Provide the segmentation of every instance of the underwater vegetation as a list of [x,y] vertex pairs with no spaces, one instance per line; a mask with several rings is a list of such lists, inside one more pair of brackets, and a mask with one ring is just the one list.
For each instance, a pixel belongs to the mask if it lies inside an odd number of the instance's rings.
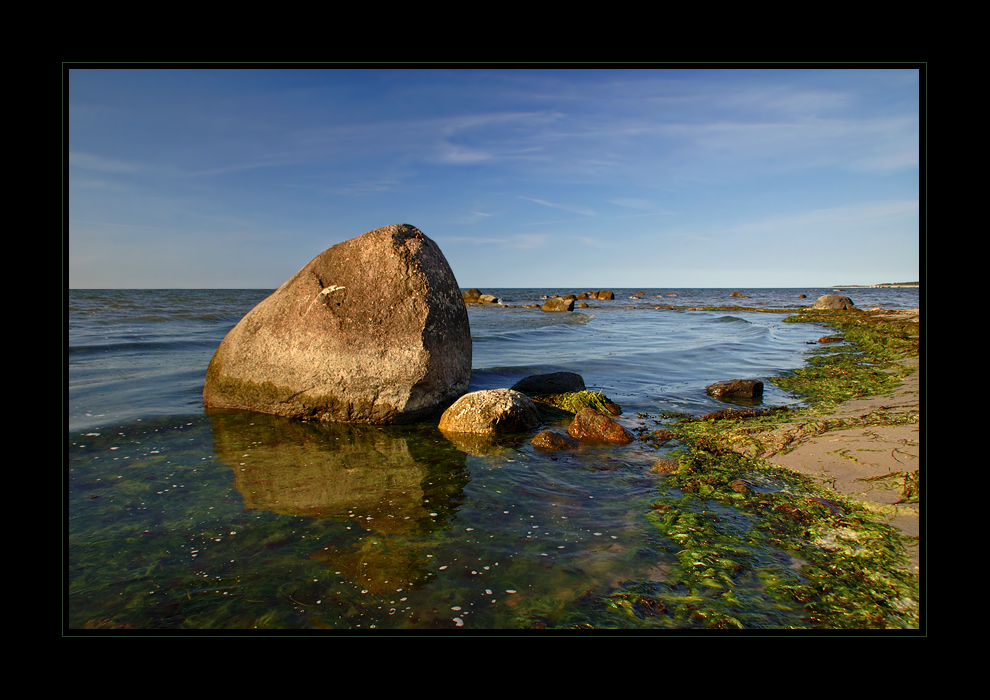
[[[919,421],[917,410],[890,414],[882,408],[860,417],[800,422],[804,418],[825,414],[846,399],[879,395],[893,389],[912,369],[901,362],[918,354],[918,324],[888,321],[860,312],[804,312],[786,321],[826,324],[839,330],[845,343],[815,349],[806,367],[770,381],[806,400],[805,409],[722,410],[698,418],[683,414],[663,414],[654,421],[660,428],[642,432],[640,440],[653,447],[677,446],[653,470],[664,475],[659,495],[646,517],[657,528],[656,546],[670,554],[675,562],[660,581],[630,581],[599,602],[615,627],[775,629],[916,629],[920,626],[918,578],[907,568],[906,537],[867,505],[827,490],[798,474],[766,463],[759,455],[786,449],[786,445],[763,443],[760,438],[784,422],[798,422],[805,430],[823,432],[853,425],[885,425]],[[919,503],[920,485],[917,471],[880,476],[900,492],[903,503]],[[575,625],[592,626],[590,620]]]

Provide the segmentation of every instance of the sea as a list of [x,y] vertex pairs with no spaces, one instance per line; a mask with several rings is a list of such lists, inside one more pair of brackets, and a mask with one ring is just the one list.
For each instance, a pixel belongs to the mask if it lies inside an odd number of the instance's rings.
[[[332,630],[366,634],[549,629],[664,627],[669,621],[626,616],[619,624],[606,601],[637,583],[662,586],[674,556],[645,517],[663,484],[651,467],[661,458],[676,457],[676,446],[584,446],[572,452],[546,453],[533,449],[526,434],[491,440],[451,439],[437,429],[437,420],[402,426],[328,425],[248,412],[204,410],[202,392],[207,365],[226,333],[273,289],[68,290],[67,312],[64,497],[65,627],[69,630]],[[510,387],[528,374],[571,371],[623,408],[616,420],[632,431],[652,428],[668,413],[699,415],[731,406],[707,396],[704,388],[717,380],[764,379],[763,407],[801,403],[766,380],[803,366],[825,327],[784,320],[825,293],[847,294],[859,308],[919,308],[919,287],[792,289],[613,289],[614,301],[587,300],[588,307],[553,314],[523,305],[542,304],[543,297],[589,290],[530,288],[488,289],[505,307],[468,306],[473,348],[471,391]],[[801,620],[784,620],[768,599],[765,626],[801,625]],[[566,419],[547,427],[566,432]]]

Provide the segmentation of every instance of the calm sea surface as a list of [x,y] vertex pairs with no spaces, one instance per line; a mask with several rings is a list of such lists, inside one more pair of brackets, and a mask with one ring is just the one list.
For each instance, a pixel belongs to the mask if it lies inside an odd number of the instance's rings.
[[[397,427],[318,425],[247,412],[204,412],[201,395],[206,367],[224,335],[272,290],[70,290],[68,321],[68,623],[70,627],[166,629],[228,628],[429,629],[508,629],[596,624],[599,598],[632,581],[661,581],[668,558],[644,519],[660,481],[649,468],[666,453],[637,444],[549,455],[533,451],[525,435],[491,444],[451,443],[430,423]],[[701,414],[725,406],[705,396],[705,386],[720,379],[765,378],[799,367],[823,327],[783,323],[786,313],[687,310],[712,305],[786,309],[808,304],[833,289],[614,289],[615,301],[588,300],[591,308],[555,314],[524,308],[468,308],[474,349],[471,390],[508,387],[528,374],[565,370],[580,373],[589,387],[602,391],[624,408],[618,420],[632,430],[664,410]],[[845,290],[860,308],[917,308],[918,288]],[[585,291],[561,289],[484,289],[506,304],[540,303],[540,296]],[[794,403],[795,399],[766,383],[764,406]],[[767,626],[782,624],[768,609]]]

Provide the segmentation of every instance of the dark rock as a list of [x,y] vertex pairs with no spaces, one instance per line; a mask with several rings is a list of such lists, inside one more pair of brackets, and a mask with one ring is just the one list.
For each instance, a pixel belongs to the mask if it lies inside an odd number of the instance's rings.
[[819,297],[814,303],[812,308],[824,310],[855,310],[854,302],[849,297],[838,295],[829,294]]
[[530,398],[521,392],[508,389],[496,389],[469,393],[460,398],[444,412],[440,420],[439,429],[444,432],[472,433],[490,435],[516,432],[535,427],[540,423],[540,417],[536,406]]
[[371,231],[324,251],[249,313],[227,334],[208,367],[203,394],[206,407],[242,409],[293,417],[339,422],[389,423],[413,421],[437,413],[467,390],[471,374],[471,339],[466,309],[451,269],[438,246],[417,229],[404,223]]
[[554,297],[547,300],[545,304],[543,305],[542,310],[546,312],[573,311],[574,305],[574,299],[565,299],[557,297]]
[[579,302],[575,304],[576,309],[577,308],[589,308],[588,304],[584,302]]
[[527,394],[558,394],[568,392],[583,391],[587,388],[581,375],[571,372],[556,372],[528,376],[514,384],[510,389]]
[[716,382],[706,388],[707,395],[717,398],[756,398],[763,396],[764,385],[762,381],[756,380],[747,380],[738,379]]
[[620,444],[627,444],[634,441],[634,436],[618,423],[591,408],[585,408],[578,413],[568,428],[568,434],[575,439],[585,441],[599,441]]
[[536,448],[545,451],[558,451],[578,448],[579,442],[566,435],[552,431],[542,431],[532,438],[531,444]]
[[803,294],[801,294],[797,297],[802,299],[807,298],[807,295]]

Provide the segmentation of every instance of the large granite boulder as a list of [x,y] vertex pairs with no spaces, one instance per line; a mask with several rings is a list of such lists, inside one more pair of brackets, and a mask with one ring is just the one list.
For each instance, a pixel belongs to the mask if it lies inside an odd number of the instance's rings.
[[477,302],[482,293],[476,288],[471,288],[462,294],[462,297],[465,302]]
[[824,310],[851,310],[855,309],[853,301],[848,297],[840,295],[828,294],[820,297],[815,301],[812,308]]
[[418,420],[441,411],[469,388],[472,348],[467,313],[452,271],[438,246],[415,227],[403,224],[380,228],[334,246],[323,252],[250,312],[227,334],[208,367],[203,395],[206,407],[243,409],[285,416],[335,422],[396,423]]
[[536,406],[531,399],[524,394],[508,389],[496,389],[479,391],[463,395],[442,414],[439,426],[440,431],[454,433],[473,433],[485,435],[493,435],[523,431],[537,426],[540,422],[540,417]]

